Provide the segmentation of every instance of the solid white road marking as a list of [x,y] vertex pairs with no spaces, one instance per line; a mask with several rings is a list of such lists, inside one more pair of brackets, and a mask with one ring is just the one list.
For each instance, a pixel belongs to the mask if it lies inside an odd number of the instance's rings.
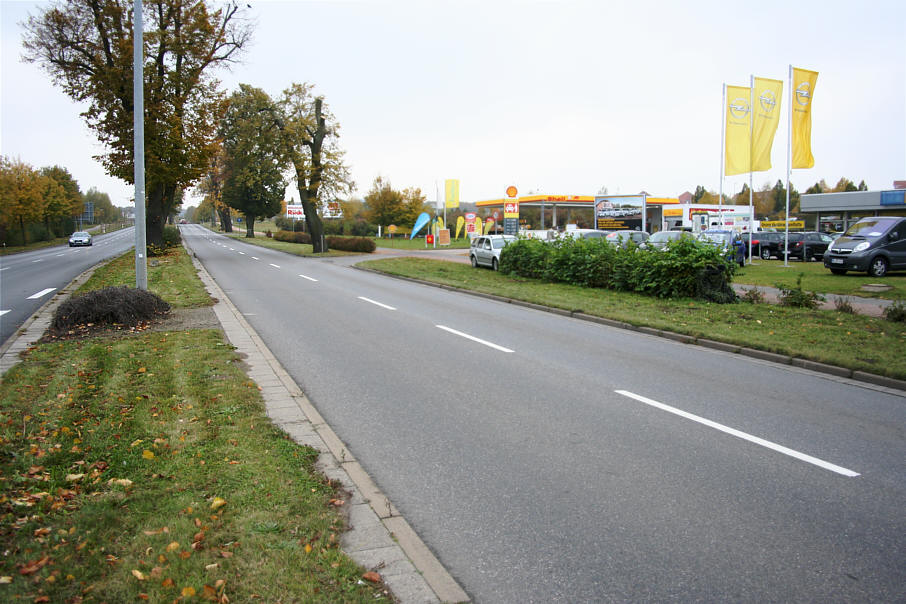
[[237,252],[242,255],[246,255],[246,253],[241,251]]
[[780,445],[712,421],[704,418],[624,390],[616,390],[615,392],[643,403],[704,425],[795,458],[842,475],[849,477],[856,477],[860,474],[850,470]]
[[0,310],[0,316],[1,316],[11,311],[9,310]]
[[254,260],[259,260],[259,258],[257,257],[252,256],[251,258]]
[[392,311],[396,311],[396,308],[392,307],[362,296],[359,296],[358,299],[365,301],[378,306]]
[[301,274],[298,275],[303,278],[311,281],[316,282],[319,280],[314,278]]
[[442,325],[436,325],[436,327],[451,333],[473,341],[484,345],[503,352],[511,353],[515,351],[479,338],[467,334]]
[[268,264],[273,267],[278,269],[282,267],[279,267],[281,266],[271,263]]
[[51,292],[55,291],[58,288],[47,288],[28,297],[27,299],[37,299],[42,297],[46,295]]

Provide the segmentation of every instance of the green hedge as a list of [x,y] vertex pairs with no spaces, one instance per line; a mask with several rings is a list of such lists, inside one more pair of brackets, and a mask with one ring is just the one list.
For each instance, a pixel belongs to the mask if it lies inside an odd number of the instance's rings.
[[721,303],[735,302],[737,298],[729,284],[737,266],[715,247],[685,238],[670,243],[662,250],[642,249],[633,244],[625,248],[612,245],[600,239],[565,238],[551,242],[532,239],[521,239],[505,247],[501,252],[500,271],[507,274],[591,287],[635,292],[662,298],[677,298],[690,297]]
[[326,238],[328,249],[332,249],[345,251],[371,253],[375,251],[376,245],[372,239],[361,237],[344,237],[330,236]]
[[296,232],[285,230],[279,230],[273,236],[273,238],[279,241],[304,244],[311,244],[311,239],[308,233],[296,231]]

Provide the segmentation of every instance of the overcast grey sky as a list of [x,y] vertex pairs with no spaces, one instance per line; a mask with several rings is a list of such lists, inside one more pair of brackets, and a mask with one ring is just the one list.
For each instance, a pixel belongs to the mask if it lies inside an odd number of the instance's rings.
[[[398,188],[418,187],[433,200],[436,182],[459,177],[464,201],[504,197],[506,186],[550,194],[593,195],[605,185],[611,194],[645,191],[654,196],[675,196],[700,184],[716,192],[720,187],[721,84],[748,85],[750,75],[784,80],[783,115],[773,149],[772,170],[754,174],[755,188],[785,178],[789,64],[819,72],[813,103],[813,169],[793,171],[792,182],[801,191],[822,178],[833,185],[842,175],[875,189],[890,189],[894,179],[906,179],[906,3],[901,0],[836,1],[680,2],[562,0],[546,2],[501,1],[451,2],[385,0],[249,2],[256,26],[253,44],[235,70],[218,74],[228,91],[241,82],[260,87],[275,96],[292,82],[313,82],[341,124],[341,143],[361,197],[379,174]],[[84,191],[93,186],[110,194],[116,205],[128,205],[133,187],[105,175],[100,164],[90,158],[102,150],[79,116],[82,107],[70,101],[37,66],[21,62],[22,21],[48,3],[1,1],[2,53],[0,66],[0,152],[38,167],[57,164],[69,168]],[[749,175],[726,177],[723,192],[736,193]]]

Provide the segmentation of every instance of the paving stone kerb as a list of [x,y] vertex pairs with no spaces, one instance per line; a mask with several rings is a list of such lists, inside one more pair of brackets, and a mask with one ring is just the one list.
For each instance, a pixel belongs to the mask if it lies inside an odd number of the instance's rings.
[[309,446],[321,452],[316,467],[327,477],[340,483],[349,494],[347,509],[349,530],[341,536],[341,549],[360,565],[379,572],[385,584],[401,604],[438,604],[442,602],[469,602],[469,597],[369,476],[343,442],[334,432],[231,301],[193,255],[192,259],[205,286],[217,301],[214,311],[232,345],[245,356],[244,361],[248,367],[247,374],[260,385],[267,413],[273,423],[285,431],[295,442]]
[[768,352],[745,347],[643,326],[636,326],[626,322],[590,315],[580,311],[573,311],[522,301],[482,292],[477,292],[415,278],[391,274],[369,268],[352,265],[356,269],[425,285],[462,293],[496,301],[556,314],[618,328],[630,330],[656,337],[663,337],[683,343],[702,346],[708,348],[725,352],[738,354],[752,358],[795,367],[867,384],[880,389],[898,390],[897,394],[902,396],[906,389],[906,381],[786,355]]

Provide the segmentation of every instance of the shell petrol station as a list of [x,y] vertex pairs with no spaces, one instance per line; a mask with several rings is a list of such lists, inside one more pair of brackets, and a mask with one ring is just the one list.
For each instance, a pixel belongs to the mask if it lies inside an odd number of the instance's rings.
[[487,200],[474,202],[477,209],[492,212],[507,209],[507,216],[513,216],[513,203],[516,214],[522,208],[536,208],[540,210],[540,225],[524,225],[520,219],[520,230],[561,230],[575,221],[577,212],[599,230],[638,230],[650,232],[672,229],[700,230],[710,228],[730,229],[747,233],[750,224],[758,227],[751,214],[753,210],[748,206],[682,203],[679,198],[655,197],[642,193],[635,195],[607,195],[591,196],[569,195],[535,195]]

